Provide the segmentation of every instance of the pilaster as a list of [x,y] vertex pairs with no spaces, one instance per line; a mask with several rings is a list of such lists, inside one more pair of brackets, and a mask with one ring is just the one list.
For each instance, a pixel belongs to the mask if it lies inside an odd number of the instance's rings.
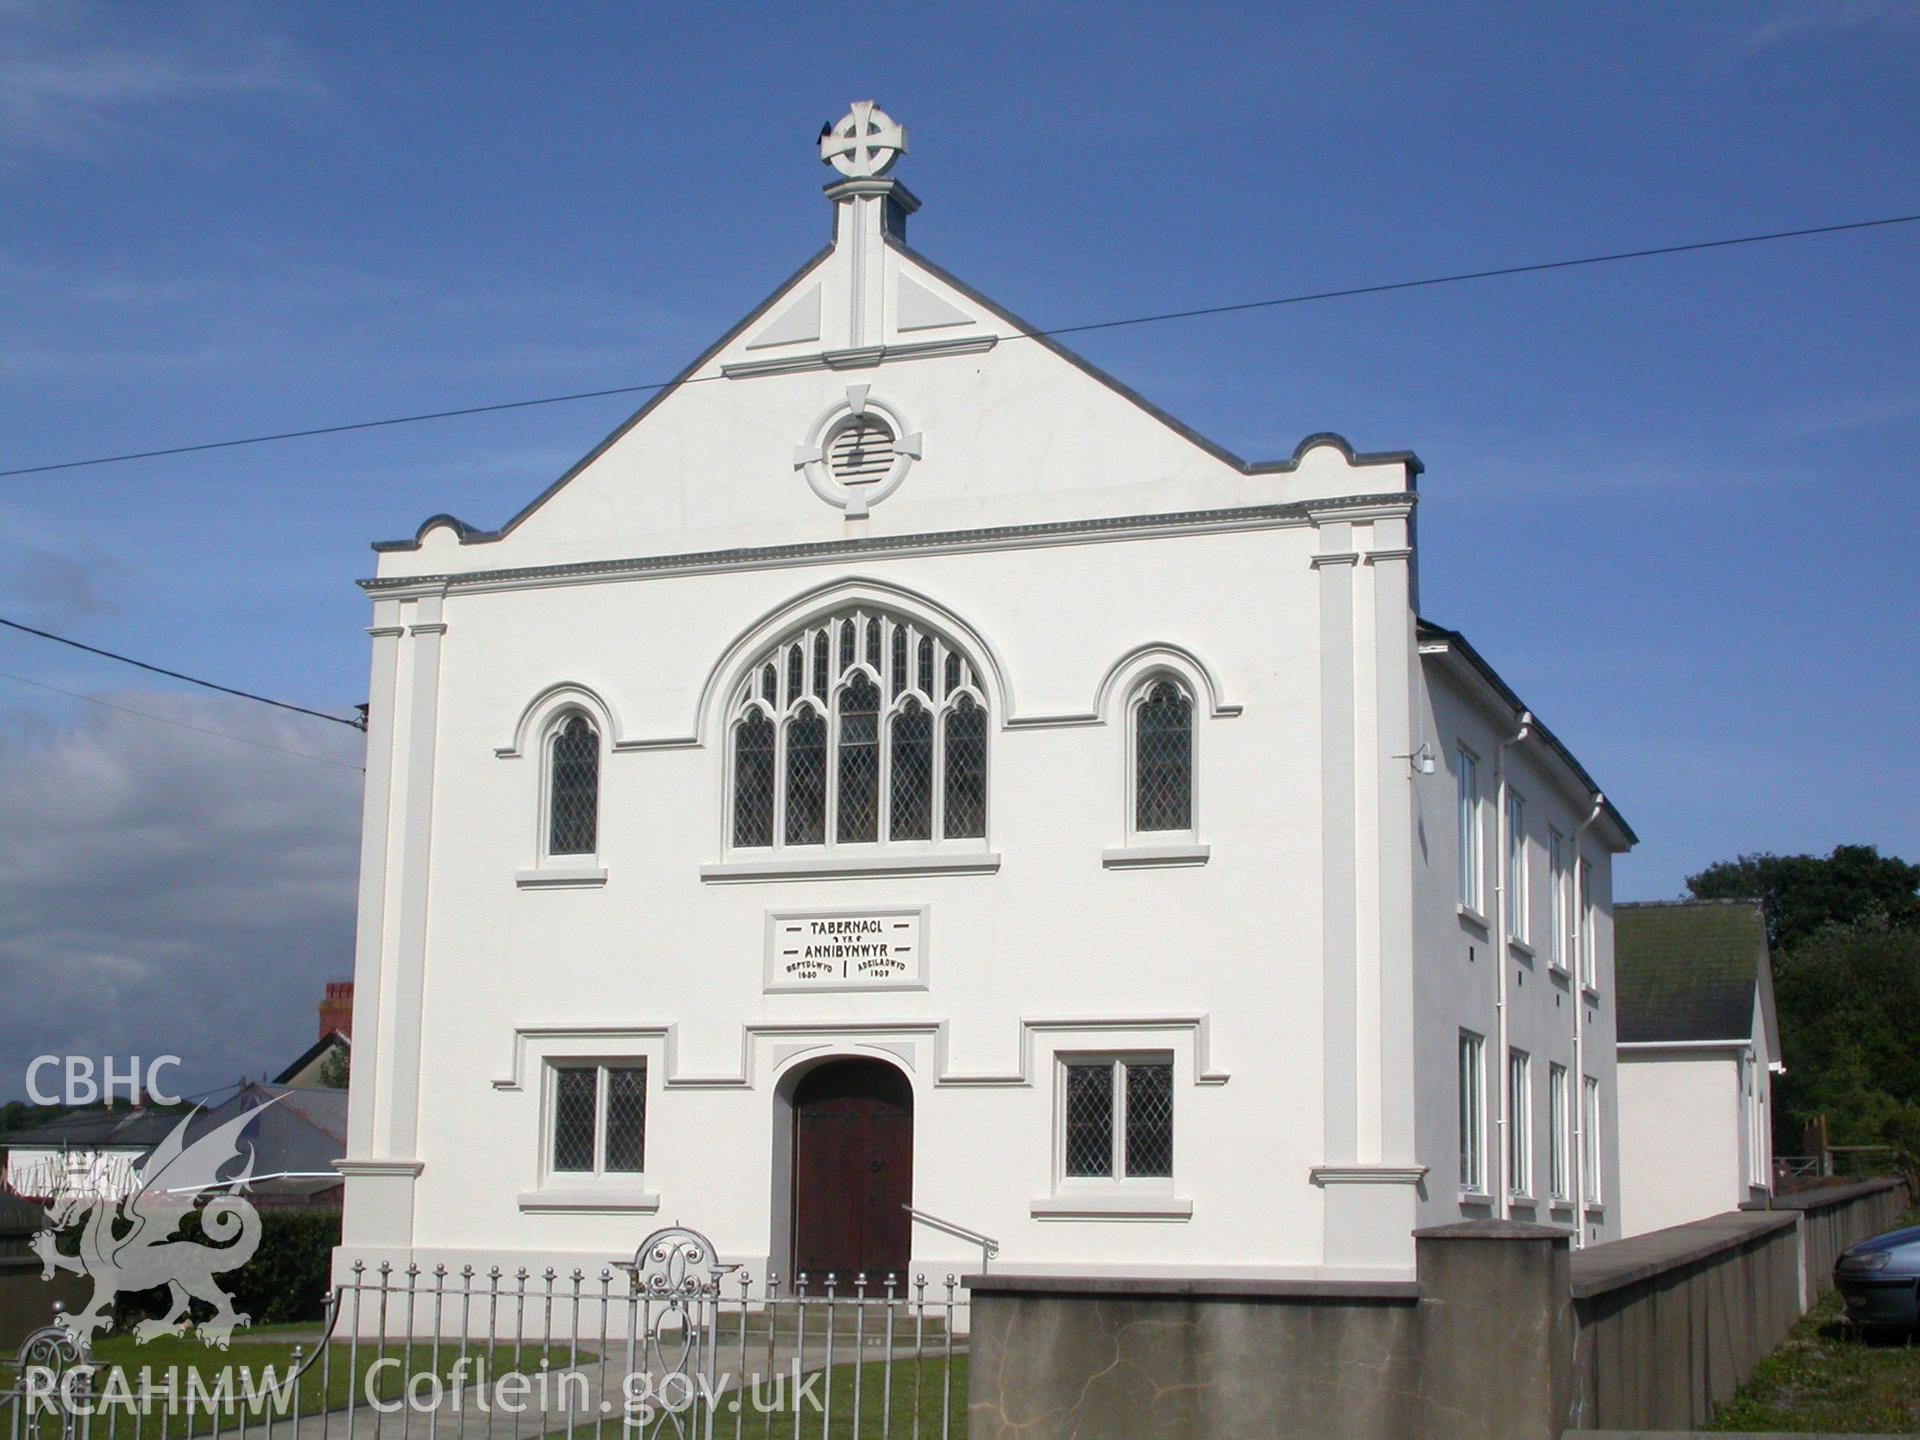
[[347,1178],[343,1245],[357,1253],[402,1252],[412,1244],[414,1187],[422,1166],[416,1154],[435,746],[444,619],[441,592],[386,597],[376,602],[369,716],[367,775],[355,964],[355,1054],[350,1089],[348,1155],[335,1166]]
[[403,815],[397,876],[398,914],[393,982],[390,1156],[403,1160],[416,1155],[419,1096],[421,1027],[428,920],[434,774],[442,648],[447,627],[442,619],[443,597],[434,594],[415,601],[407,638],[411,653]]
[[353,1033],[357,1040],[349,1087],[348,1158],[363,1159],[375,1154],[376,1115],[383,1106],[385,1053],[381,1041],[381,997],[384,986],[384,944],[389,830],[394,762],[396,686],[402,626],[398,623],[401,601],[375,600],[370,679],[354,966]]
[[1312,562],[1318,574],[1320,669],[1323,1026],[1325,1110],[1324,1160],[1333,1165],[1359,1159],[1356,1075],[1357,1016],[1355,982],[1357,917],[1355,888],[1353,587],[1358,555],[1353,549],[1353,526],[1341,520],[1318,526],[1320,547]]

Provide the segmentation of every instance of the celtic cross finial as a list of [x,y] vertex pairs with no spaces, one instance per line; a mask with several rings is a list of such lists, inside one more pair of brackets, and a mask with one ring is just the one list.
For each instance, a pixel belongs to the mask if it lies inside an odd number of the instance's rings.
[[884,175],[907,149],[907,132],[871,101],[854,102],[848,115],[822,132],[819,143],[821,159],[849,178],[871,178]]

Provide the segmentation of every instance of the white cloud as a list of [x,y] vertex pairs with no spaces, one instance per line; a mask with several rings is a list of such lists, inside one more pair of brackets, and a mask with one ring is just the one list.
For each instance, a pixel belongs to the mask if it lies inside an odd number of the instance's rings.
[[[252,746],[90,705],[61,720],[30,710],[11,716],[0,741],[0,911],[8,918],[0,937],[0,1098],[22,1095],[25,1067],[36,1054],[182,1055],[184,1076],[195,1089],[277,1070],[312,1041],[323,983],[351,975],[361,742],[352,732],[243,704],[174,694],[121,692],[99,698],[255,742]],[[256,746],[305,751],[346,765],[319,764]],[[6,684],[4,701],[31,693]]]
[[1920,34],[1920,7],[1908,0],[1794,0],[1790,3],[1769,7],[1768,18],[1744,32],[1736,42],[1736,49],[1748,53],[1757,53],[1820,31],[1849,31],[1872,30],[1895,33]]
[[88,6],[13,0],[0,6],[0,159],[17,162],[32,158],[103,161],[131,146],[184,147],[205,154],[219,135],[203,127],[206,115],[255,98],[317,100],[325,90],[278,37],[204,34],[192,40],[127,41],[124,16],[96,16]]

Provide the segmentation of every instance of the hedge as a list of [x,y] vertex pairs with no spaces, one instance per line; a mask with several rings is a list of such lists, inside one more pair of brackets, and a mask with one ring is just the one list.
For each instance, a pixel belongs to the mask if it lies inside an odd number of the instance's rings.
[[[250,1325],[319,1321],[323,1316],[325,1297],[329,1287],[331,1254],[341,1239],[341,1212],[336,1209],[260,1211],[261,1239],[253,1258],[243,1267],[215,1277],[237,1312],[248,1316]],[[115,1307],[115,1332],[122,1332],[140,1320],[164,1315],[171,1306],[167,1290],[161,1288],[120,1296]],[[180,1226],[178,1239],[194,1243],[203,1240],[198,1209],[189,1213]],[[191,1312],[196,1320],[201,1319],[205,1308],[196,1301]]]

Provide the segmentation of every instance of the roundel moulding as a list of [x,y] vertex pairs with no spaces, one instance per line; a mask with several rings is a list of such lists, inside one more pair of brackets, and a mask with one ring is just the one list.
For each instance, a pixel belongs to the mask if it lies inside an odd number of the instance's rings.
[[897,489],[922,453],[922,437],[893,405],[870,397],[868,385],[849,385],[843,396],[818,414],[800,445],[794,451],[794,464],[820,499],[844,511],[848,518],[860,518]]

